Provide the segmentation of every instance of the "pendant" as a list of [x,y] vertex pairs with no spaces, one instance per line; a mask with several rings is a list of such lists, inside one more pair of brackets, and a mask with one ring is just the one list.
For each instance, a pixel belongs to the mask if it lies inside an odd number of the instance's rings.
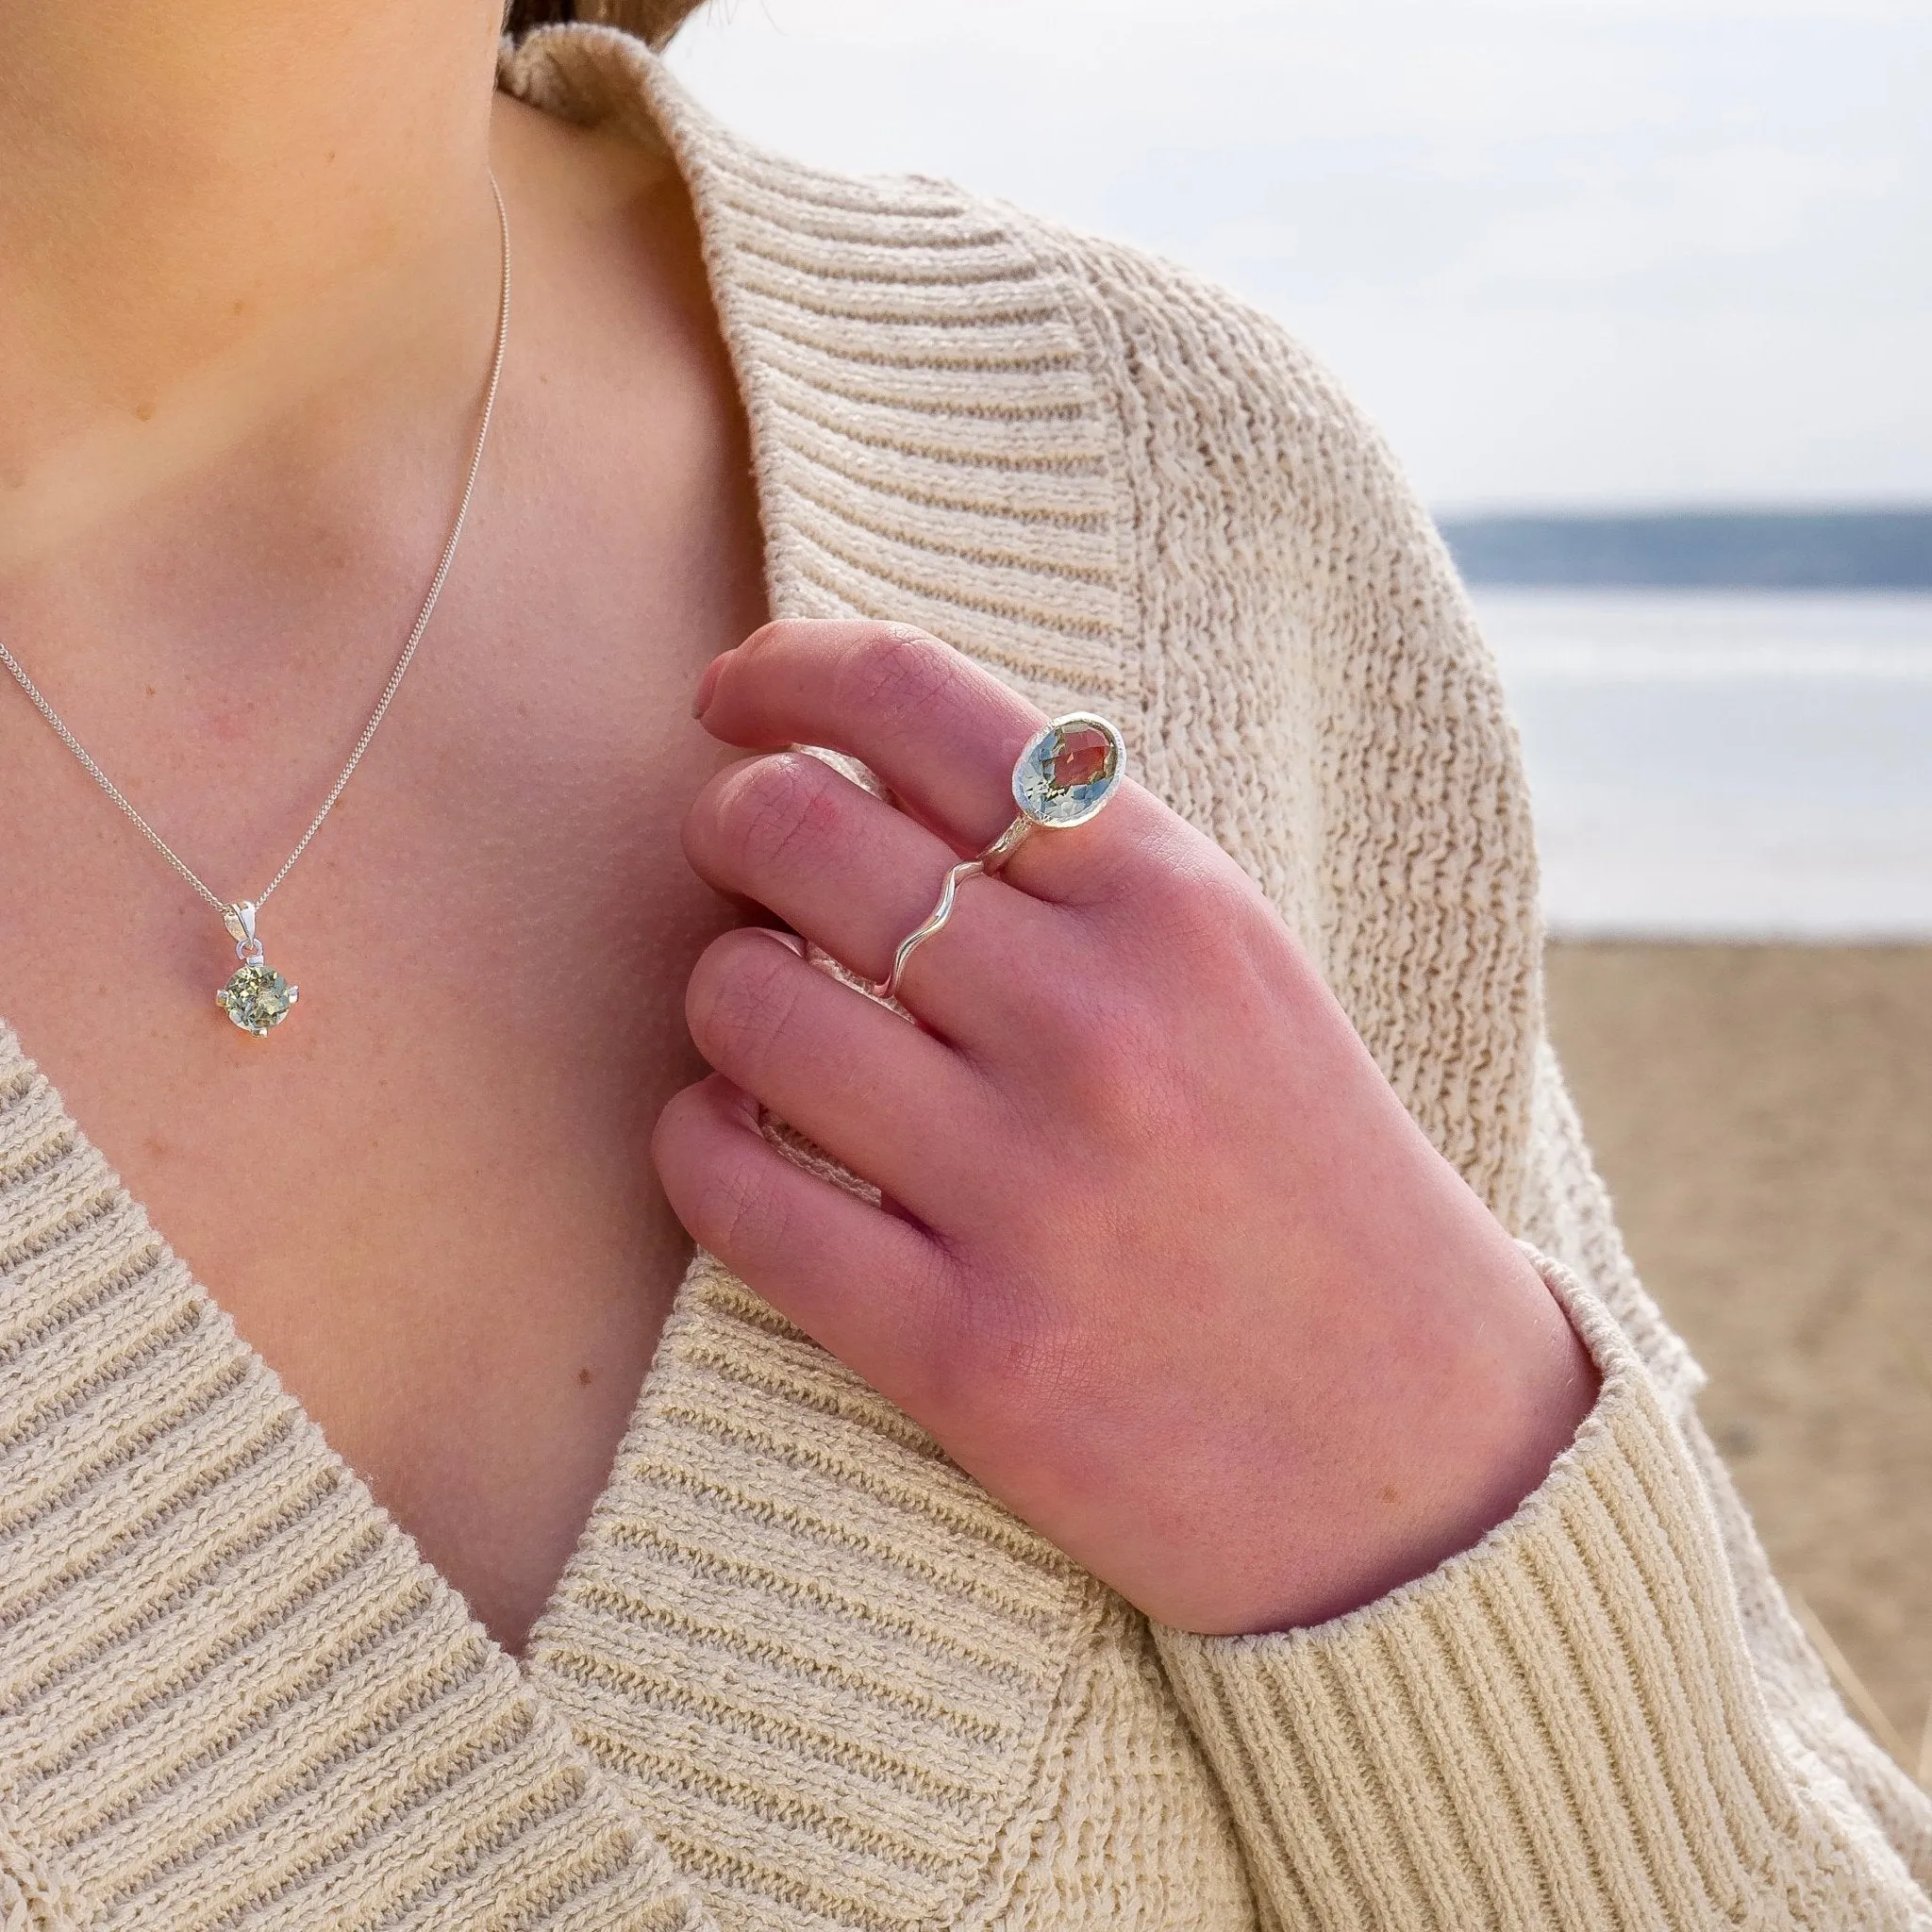
[[298,998],[298,989],[264,962],[262,946],[256,936],[257,905],[243,900],[225,908],[223,914],[225,926],[234,940],[236,954],[242,964],[215,996],[215,1003],[225,1012],[235,1026],[264,1040],[271,1028],[280,1024]]

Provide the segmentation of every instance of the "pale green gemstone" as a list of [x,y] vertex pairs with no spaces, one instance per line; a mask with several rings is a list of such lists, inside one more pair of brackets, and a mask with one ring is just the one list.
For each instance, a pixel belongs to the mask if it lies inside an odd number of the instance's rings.
[[261,1038],[285,1018],[297,998],[297,989],[290,985],[280,974],[263,963],[243,964],[214,997],[237,1027]]
[[1093,817],[1116,790],[1124,768],[1124,748],[1118,731],[1111,724],[1091,714],[1074,713],[1056,721],[1032,740],[1020,756],[1013,774],[1013,796],[1022,812],[1036,824],[1047,826],[1074,826]]

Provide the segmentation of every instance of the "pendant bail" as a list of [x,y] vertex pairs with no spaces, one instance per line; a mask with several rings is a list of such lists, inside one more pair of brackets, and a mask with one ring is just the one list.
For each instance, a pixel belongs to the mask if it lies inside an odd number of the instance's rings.
[[236,943],[236,956],[246,963],[257,963],[262,958],[262,948],[256,935],[257,905],[245,900],[232,903],[225,908],[222,915],[225,926]]

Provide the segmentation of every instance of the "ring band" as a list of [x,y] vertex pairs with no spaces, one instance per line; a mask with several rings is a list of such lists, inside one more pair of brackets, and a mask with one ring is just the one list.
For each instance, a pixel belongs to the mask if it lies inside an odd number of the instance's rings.
[[1113,796],[1125,771],[1125,745],[1117,727],[1095,714],[1077,712],[1054,720],[1031,740],[1015,761],[1010,789],[1019,812],[1005,832],[974,858],[957,864],[946,874],[934,910],[898,944],[889,974],[871,988],[876,998],[895,1000],[912,953],[950,922],[961,884],[976,875],[995,876],[1036,828],[1061,829],[1084,824],[1096,815]]
[[918,946],[940,931],[949,921],[956,904],[958,887],[967,878],[985,874],[988,869],[978,858],[954,866],[945,876],[939,899],[932,913],[898,944],[889,975],[871,989],[876,997],[889,1001],[895,999],[908,962]]

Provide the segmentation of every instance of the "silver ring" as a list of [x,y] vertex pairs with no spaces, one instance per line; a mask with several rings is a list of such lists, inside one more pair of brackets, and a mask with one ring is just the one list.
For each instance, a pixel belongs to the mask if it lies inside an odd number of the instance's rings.
[[888,1001],[895,999],[912,952],[944,927],[953,914],[960,885],[974,875],[995,876],[1036,828],[1063,829],[1088,823],[1110,801],[1125,773],[1126,748],[1117,726],[1093,713],[1074,712],[1052,721],[1026,744],[1014,764],[1010,790],[1019,813],[1006,830],[975,858],[958,864],[947,873],[933,912],[898,944],[889,975],[873,985],[874,995]]

